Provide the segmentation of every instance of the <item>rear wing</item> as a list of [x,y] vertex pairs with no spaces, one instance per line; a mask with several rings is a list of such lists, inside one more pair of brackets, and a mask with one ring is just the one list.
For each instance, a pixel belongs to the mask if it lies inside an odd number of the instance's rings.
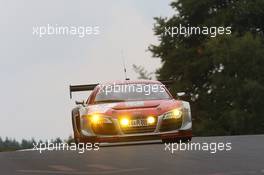
[[90,91],[94,90],[94,88],[99,84],[89,84],[85,85],[71,85],[69,86],[70,94],[70,98],[72,98],[72,92],[85,91]]
[[170,87],[173,83],[177,82],[174,80],[157,80],[160,82],[164,85],[166,86],[164,87]]

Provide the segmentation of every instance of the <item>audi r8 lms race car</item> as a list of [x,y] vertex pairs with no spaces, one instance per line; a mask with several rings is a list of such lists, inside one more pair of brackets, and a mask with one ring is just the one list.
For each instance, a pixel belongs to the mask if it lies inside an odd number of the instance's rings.
[[92,91],[91,93],[85,102],[76,102],[77,106],[72,111],[72,123],[75,143],[85,142],[89,142],[93,143],[98,142],[112,142],[135,141],[160,139],[164,142],[183,142],[190,141],[192,137],[192,122],[190,106],[189,102],[177,99],[174,98],[166,87],[170,83],[167,81],[162,82],[150,80],[140,80],[136,81],[126,80],[125,81],[113,82],[102,84],[76,85],[70,87],[70,94],[72,97],[72,92],[81,91]]

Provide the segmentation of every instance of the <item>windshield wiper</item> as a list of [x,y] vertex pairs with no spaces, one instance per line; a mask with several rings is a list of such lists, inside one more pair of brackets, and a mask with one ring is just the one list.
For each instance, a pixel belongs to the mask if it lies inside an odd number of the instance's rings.
[[116,99],[107,99],[109,100],[105,100],[95,101],[95,103],[106,103],[119,102],[123,102],[126,100]]

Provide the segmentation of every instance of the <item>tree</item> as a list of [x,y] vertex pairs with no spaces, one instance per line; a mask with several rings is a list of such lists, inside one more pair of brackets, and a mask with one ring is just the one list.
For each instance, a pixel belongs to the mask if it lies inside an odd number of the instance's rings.
[[152,77],[152,74],[155,74],[153,72],[149,72],[146,70],[145,69],[143,66],[138,66],[134,64],[133,65],[133,70],[139,75],[138,79],[146,79],[151,80],[152,79],[151,75]]
[[[148,48],[153,54],[154,57],[159,57],[162,62],[161,68],[156,72],[158,79],[174,79],[176,82],[173,87],[177,91],[186,91],[191,95],[189,100],[191,101],[193,116],[196,120],[194,123],[195,134],[206,135],[251,134],[264,132],[264,110],[263,106],[264,90],[264,44],[263,40],[264,22],[264,1],[260,0],[247,1],[245,0],[203,0],[199,1],[191,0],[179,0],[171,3],[172,8],[176,10],[176,15],[170,18],[155,18],[156,22],[154,28],[155,35],[158,36],[160,43],[157,45],[152,45]],[[232,35],[217,35],[215,38],[208,35],[192,35],[188,36],[180,35],[173,37],[163,34],[167,26],[179,26],[180,24],[184,26],[193,26],[222,27],[232,26]]]

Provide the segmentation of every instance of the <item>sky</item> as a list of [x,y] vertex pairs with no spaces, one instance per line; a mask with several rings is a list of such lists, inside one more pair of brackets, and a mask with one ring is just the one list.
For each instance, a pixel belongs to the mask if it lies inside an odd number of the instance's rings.
[[[124,79],[122,52],[127,69],[127,74],[130,79],[136,79],[137,75],[132,68],[133,64],[144,66],[147,71],[153,72],[161,66],[160,60],[152,57],[147,48],[150,44],[158,43],[157,37],[153,34],[154,17],[165,17],[173,15],[174,11],[169,6],[171,0],[155,0],[151,1],[135,0],[77,0],[73,1],[55,0],[16,0],[4,1],[0,0],[0,7],[0,71],[0,98],[0,138],[10,137],[18,140],[32,138],[45,140],[60,137],[64,139],[72,135],[71,118],[71,110],[74,106],[74,100],[86,99],[89,94],[74,95],[71,101],[69,97],[69,84],[85,84]],[[99,26],[100,34],[86,36],[82,38],[75,36],[51,35],[40,37],[33,34],[33,27],[40,26],[47,26],[47,24],[61,26]]]

